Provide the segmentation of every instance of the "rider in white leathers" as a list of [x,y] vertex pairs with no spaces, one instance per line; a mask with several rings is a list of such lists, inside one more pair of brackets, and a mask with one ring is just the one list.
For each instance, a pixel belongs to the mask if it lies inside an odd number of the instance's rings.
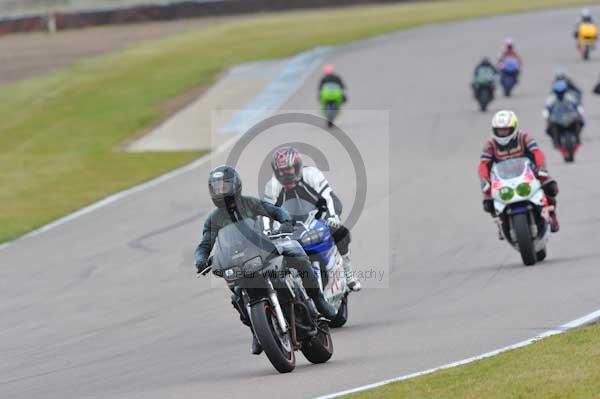
[[316,205],[323,200],[326,205],[327,211],[325,223],[331,228],[332,234],[343,260],[343,265],[348,287],[353,291],[358,291],[362,288],[360,282],[356,279],[352,271],[352,267],[349,255],[350,233],[348,229],[341,224],[340,216],[342,206],[340,201],[335,195],[323,173],[317,167],[304,167],[299,153],[292,147],[279,148],[273,155],[272,167],[275,176],[266,184],[264,200],[275,205],[280,206],[287,200],[291,198],[299,198]]

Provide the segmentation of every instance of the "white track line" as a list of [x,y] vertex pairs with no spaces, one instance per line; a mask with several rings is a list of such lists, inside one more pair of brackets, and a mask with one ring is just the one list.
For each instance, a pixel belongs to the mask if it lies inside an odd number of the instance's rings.
[[527,340],[486,353],[434,368],[378,382],[315,398],[316,399],[330,399],[369,390],[392,383],[402,381],[421,376],[430,374],[434,372],[459,366],[471,363],[476,361],[495,356],[501,353],[511,350],[524,347],[544,338],[563,333],[572,329],[600,320],[600,309],[577,319],[571,321],[556,328],[542,333],[534,337]]

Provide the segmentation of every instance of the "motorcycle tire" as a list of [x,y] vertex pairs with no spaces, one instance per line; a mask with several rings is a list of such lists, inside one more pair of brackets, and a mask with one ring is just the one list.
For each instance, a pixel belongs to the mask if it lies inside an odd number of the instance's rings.
[[516,235],[516,239],[523,263],[527,266],[531,266],[535,264],[537,260],[533,241],[530,230],[528,214],[518,214],[513,216],[512,217],[512,222]]
[[306,359],[311,363],[318,364],[327,362],[333,355],[333,344],[327,321],[319,321],[319,330],[316,336],[313,337],[309,340],[303,343],[301,350]]
[[346,323],[348,319],[348,298],[346,295],[342,300],[336,316],[329,324],[329,326],[333,328],[337,328],[341,327],[346,324]]
[[546,249],[542,249],[536,253],[536,257],[538,262],[544,261],[547,255],[547,253]]
[[295,367],[295,356],[293,348],[287,349],[282,343],[278,333],[275,330],[277,322],[276,317],[272,312],[268,303],[263,301],[252,305],[250,311],[250,316],[254,332],[260,343],[264,351],[271,363],[278,372],[283,373],[287,373],[293,371]]

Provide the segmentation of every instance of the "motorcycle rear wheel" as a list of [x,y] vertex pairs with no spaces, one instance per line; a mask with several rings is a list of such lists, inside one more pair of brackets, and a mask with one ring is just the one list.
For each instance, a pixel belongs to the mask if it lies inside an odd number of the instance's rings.
[[547,255],[547,252],[545,248],[536,253],[536,257],[538,262],[544,261]]
[[346,295],[342,300],[342,302],[338,310],[338,312],[335,318],[329,323],[330,327],[334,328],[338,328],[341,327],[346,324],[346,323],[348,319],[348,298]]
[[319,321],[319,330],[316,336],[312,338],[303,344],[301,350],[306,359],[312,363],[317,364],[326,362],[333,356],[333,344],[329,329],[326,321]]

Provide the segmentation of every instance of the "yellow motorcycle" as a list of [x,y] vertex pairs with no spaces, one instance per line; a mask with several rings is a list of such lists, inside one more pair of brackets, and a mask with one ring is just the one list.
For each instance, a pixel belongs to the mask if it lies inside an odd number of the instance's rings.
[[584,61],[589,59],[590,52],[595,46],[597,40],[598,34],[598,29],[596,25],[592,23],[582,23],[579,27],[577,37],[577,46]]

